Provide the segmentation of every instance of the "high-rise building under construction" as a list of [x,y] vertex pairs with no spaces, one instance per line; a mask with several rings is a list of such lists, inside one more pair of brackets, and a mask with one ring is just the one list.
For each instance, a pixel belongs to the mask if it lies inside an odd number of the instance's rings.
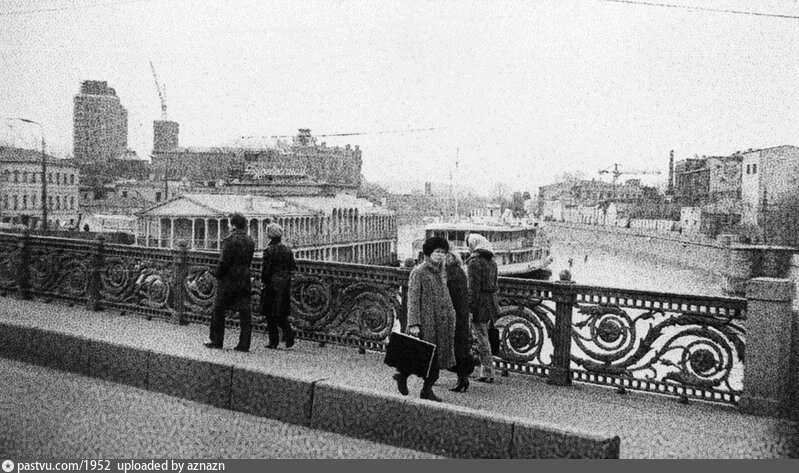
[[74,97],[74,130],[73,155],[79,166],[105,164],[118,157],[124,153],[127,147],[127,111],[122,105],[113,88],[109,88],[106,81],[98,81],[88,80],[82,82],[80,93]]

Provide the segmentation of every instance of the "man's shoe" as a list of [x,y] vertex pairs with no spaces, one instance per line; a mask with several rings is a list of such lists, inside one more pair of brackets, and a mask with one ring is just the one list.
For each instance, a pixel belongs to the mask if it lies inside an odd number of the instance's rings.
[[207,342],[203,344],[206,348],[215,349],[222,349],[222,345],[211,342]]
[[266,345],[267,350],[268,349],[277,349],[278,347],[278,345],[276,344],[270,344],[272,343]]
[[249,348],[245,348],[237,346],[233,348],[234,351],[243,352],[249,352]]
[[409,393],[407,382],[408,377],[403,375],[399,373],[395,373],[393,377],[397,384],[398,391],[404,396],[407,396]]

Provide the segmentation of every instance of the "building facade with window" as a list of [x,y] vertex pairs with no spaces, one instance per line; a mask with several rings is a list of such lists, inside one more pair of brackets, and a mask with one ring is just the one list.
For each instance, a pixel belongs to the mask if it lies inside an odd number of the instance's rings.
[[744,213],[742,221],[757,224],[759,215],[764,206],[772,207],[785,205],[790,199],[799,199],[799,147],[788,145],[784,145],[770,148],[748,151],[742,154],[741,197]]
[[[31,227],[40,227],[42,214],[42,182],[41,153],[37,151],[12,147],[0,147],[0,194],[2,198],[0,205],[0,219],[5,222],[19,222],[26,219]],[[79,172],[73,161],[56,158],[52,156],[46,156],[47,168],[47,198],[49,227],[54,228],[76,226],[79,216]]]

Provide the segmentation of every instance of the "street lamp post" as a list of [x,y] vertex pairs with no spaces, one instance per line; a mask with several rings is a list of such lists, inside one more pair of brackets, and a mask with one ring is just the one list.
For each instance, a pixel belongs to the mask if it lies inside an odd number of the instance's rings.
[[12,118],[23,122],[37,125],[39,127],[42,141],[41,161],[42,177],[41,175],[42,190],[41,194],[42,210],[42,229],[46,232],[48,229],[48,221],[47,190],[47,179],[45,145],[45,137],[41,123],[25,118]]

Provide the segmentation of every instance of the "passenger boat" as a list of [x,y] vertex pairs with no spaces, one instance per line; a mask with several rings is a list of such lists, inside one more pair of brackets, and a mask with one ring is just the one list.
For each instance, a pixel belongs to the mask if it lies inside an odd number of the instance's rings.
[[420,255],[422,245],[425,239],[433,236],[440,236],[448,239],[452,251],[459,253],[464,259],[470,253],[465,241],[470,233],[477,233],[485,237],[492,244],[500,276],[537,279],[548,279],[552,272],[547,267],[554,261],[550,254],[550,241],[545,228],[539,222],[478,219],[473,218],[454,222],[431,223],[425,226],[425,238],[414,241],[413,247],[415,255]]

